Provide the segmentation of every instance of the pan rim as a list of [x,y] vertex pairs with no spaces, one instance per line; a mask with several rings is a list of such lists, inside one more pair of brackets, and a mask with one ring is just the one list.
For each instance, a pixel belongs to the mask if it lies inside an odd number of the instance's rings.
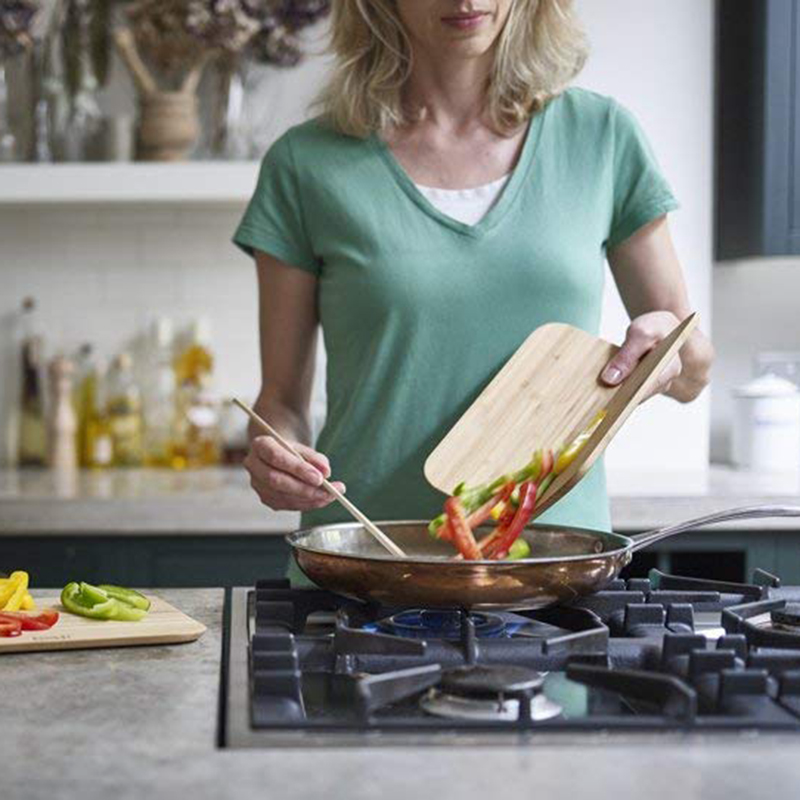
[[[626,543],[617,549],[595,553],[565,556],[553,556],[500,561],[488,559],[457,561],[448,560],[440,557],[420,556],[412,556],[401,558],[388,553],[377,555],[337,552],[303,544],[301,540],[308,537],[316,531],[351,529],[364,529],[360,522],[344,522],[312,526],[285,535],[284,539],[293,550],[316,554],[328,557],[335,557],[361,561],[365,560],[384,563],[455,565],[464,566],[504,566],[543,564],[586,561],[598,558],[610,558],[630,552],[635,542],[632,538],[612,531],[601,531],[594,529],[554,524],[526,526],[526,530],[539,527],[557,531],[562,530],[571,532],[584,533],[605,538],[611,536]],[[374,522],[378,527],[407,525],[428,526],[428,520],[383,520]]]

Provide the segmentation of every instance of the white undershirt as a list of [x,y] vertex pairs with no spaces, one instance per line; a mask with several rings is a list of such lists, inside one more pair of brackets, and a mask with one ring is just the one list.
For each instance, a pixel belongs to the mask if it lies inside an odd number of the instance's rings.
[[455,190],[429,187],[415,184],[417,189],[423,194],[428,201],[442,213],[467,225],[476,225],[493,206],[499,197],[509,178],[510,174],[493,182],[472,188]]

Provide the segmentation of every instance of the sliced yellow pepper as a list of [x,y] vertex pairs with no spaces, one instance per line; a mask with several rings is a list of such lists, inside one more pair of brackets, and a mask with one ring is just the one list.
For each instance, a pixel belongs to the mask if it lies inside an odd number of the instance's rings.
[[21,571],[16,571],[11,574],[9,584],[3,594],[7,594],[10,587],[11,591],[8,597],[0,597],[0,603],[3,603],[2,610],[7,611],[16,611],[20,610],[24,596],[27,594],[29,578],[28,573]]
[[29,592],[26,592],[21,604],[21,609],[28,611],[36,609],[36,604],[33,598]]
[[[0,583],[0,610],[4,609],[5,605],[11,597],[16,589],[18,581],[18,578],[12,577],[6,579],[2,579],[2,583]],[[18,575],[20,573],[14,573],[14,575]]]
[[605,410],[600,410],[592,419],[586,429],[577,436],[574,440],[561,450],[557,457],[554,468],[554,473],[557,475],[564,471],[575,459],[581,450],[603,420],[606,414]]

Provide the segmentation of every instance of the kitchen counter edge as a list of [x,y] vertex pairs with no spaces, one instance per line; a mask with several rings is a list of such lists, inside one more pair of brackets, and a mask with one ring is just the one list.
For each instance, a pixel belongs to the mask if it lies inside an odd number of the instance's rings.
[[[48,472],[28,473],[0,469],[0,536],[26,535],[45,536],[155,536],[282,535],[299,527],[299,514],[292,512],[275,512],[260,504],[241,469],[224,468],[177,474],[139,470],[106,474],[80,473],[65,485]],[[800,493],[793,479],[750,475],[717,465],[695,479],[677,479],[670,475],[630,476],[610,482],[610,500],[614,529],[623,532],[642,531],[734,507],[765,504],[800,505]],[[800,519],[773,518],[750,522],[726,523],[717,530],[755,529],[766,531],[800,531]]]

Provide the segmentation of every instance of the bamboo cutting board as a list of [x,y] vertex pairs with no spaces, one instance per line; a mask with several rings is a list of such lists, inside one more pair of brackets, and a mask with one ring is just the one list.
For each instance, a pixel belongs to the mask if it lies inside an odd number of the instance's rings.
[[584,430],[598,411],[605,409],[605,417],[571,465],[555,479],[537,505],[534,517],[561,497],[583,477],[665,367],[677,353],[697,323],[694,313],[681,323],[641,361],[631,375],[618,386],[610,387],[600,383],[599,375],[619,347],[566,324],[554,323],[542,326],[531,334],[437,446],[425,462],[424,473],[430,484],[449,495],[462,480],[469,486],[484,483],[526,465],[537,447],[549,447],[556,450]]
[[194,641],[205,632],[206,627],[159,597],[148,595],[151,602],[151,607],[146,618],[137,622],[127,622],[108,620],[94,620],[67,613],[62,606],[58,596],[35,596],[38,608],[52,607],[59,611],[59,620],[51,629],[43,631],[25,631],[17,637],[0,637],[0,654],[37,651],[120,647],[125,646],[182,643]]

